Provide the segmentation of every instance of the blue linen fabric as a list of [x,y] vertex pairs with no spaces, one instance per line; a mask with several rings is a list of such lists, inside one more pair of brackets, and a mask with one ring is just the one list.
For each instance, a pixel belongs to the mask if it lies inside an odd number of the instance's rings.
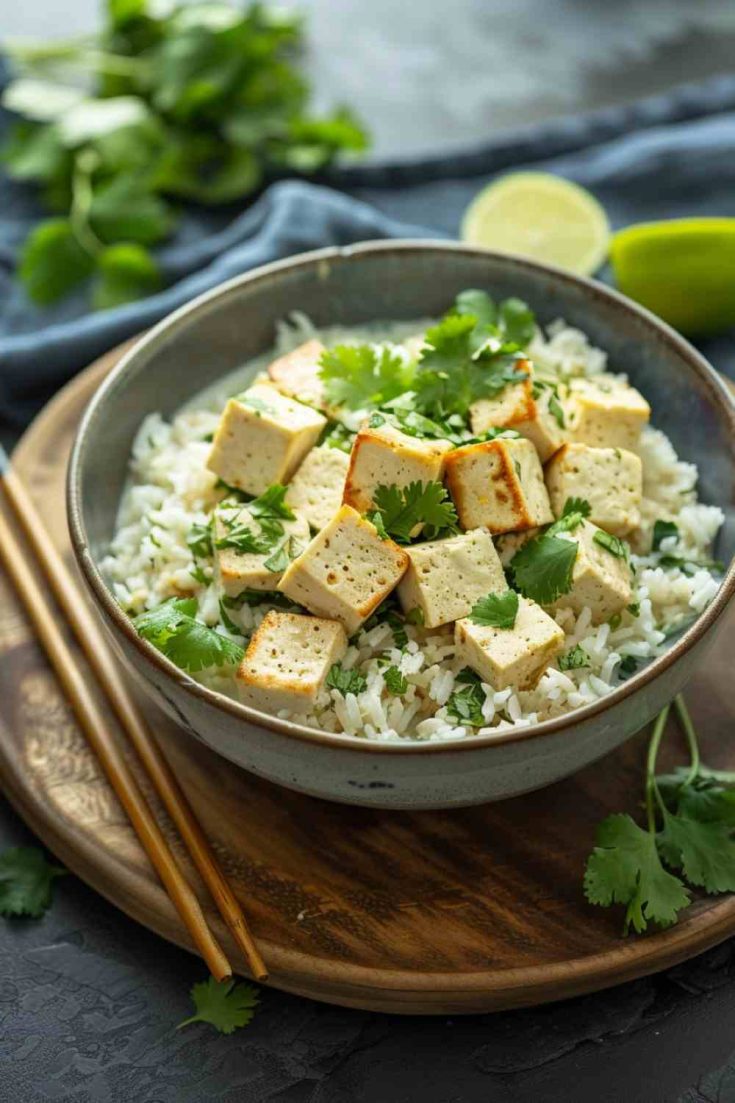
[[[42,214],[30,190],[0,177],[0,423],[22,426],[63,382],[101,353],[152,324],[187,301],[227,279],[269,261],[322,246],[393,237],[456,238],[462,213],[475,193],[498,173],[519,169],[551,171],[574,180],[593,191],[605,206],[614,228],[637,221],[691,215],[735,215],[735,77],[725,76],[631,104],[521,129],[468,152],[391,164],[378,164],[335,169],[318,182],[282,181],[274,184],[244,211],[187,210],[175,239],[157,252],[166,280],[165,290],[144,300],[107,311],[91,312],[84,291],[43,310],[31,304],[13,274],[20,243]],[[735,333],[706,342],[702,347],[717,367],[735,377]],[[0,116],[0,131],[8,121]]]

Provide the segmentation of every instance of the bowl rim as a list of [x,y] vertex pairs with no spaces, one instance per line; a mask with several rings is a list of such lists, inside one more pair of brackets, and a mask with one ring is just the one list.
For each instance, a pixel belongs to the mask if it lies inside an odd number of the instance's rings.
[[512,728],[492,734],[471,734],[461,739],[376,741],[343,733],[332,733],[260,712],[195,681],[136,632],[131,621],[115,600],[89,550],[81,491],[81,473],[89,433],[107,398],[142,353],[156,344],[183,320],[204,311],[213,301],[237,292],[242,286],[268,280],[279,273],[331,263],[348,264],[374,255],[403,256],[414,253],[459,254],[478,259],[491,259],[512,269],[529,270],[584,289],[589,296],[631,315],[688,363],[730,423],[731,437],[735,441],[735,401],[714,368],[692,345],[662,320],[607,285],[515,254],[494,252],[440,239],[388,239],[313,250],[263,265],[230,279],[201,294],[163,318],[126,351],[89,401],[76,433],[67,471],[67,511],[72,547],[83,576],[103,613],[146,662],[198,701],[262,729],[328,749],[385,754],[441,754],[476,751],[484,748],[528,741],[574,730],[657,680],[712,629],[735,594],[735,556],[729,564],[713,601],[666,651],[605,696],[564,715],[518,729]]

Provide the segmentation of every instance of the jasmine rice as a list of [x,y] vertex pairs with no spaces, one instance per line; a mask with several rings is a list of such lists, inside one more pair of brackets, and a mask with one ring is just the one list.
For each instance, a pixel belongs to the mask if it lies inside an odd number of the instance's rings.
[[[643,428],[637,448],[642,463],[643,485],[639,524],[629,534],[632,599],[621,612],[596,625],[590,607],[553,609],[553,619],[564,634],[564,647],[529,689],[501,688],[476,680],[480,715],[464,723],[452,700],[468,683],[461,675],[465,662],[458,656],[453,622],[432,629],[378,609],[350,639],[340,669],[362,675],[357,693],[324,683],[307,713],[279,710],[275,714],[329,732],[343,732],[373,740],[449,740],[525,727],[601,699],[634,671],[664,651],[673,635],[708,607],[718,588],[717,570],[710,560],[710,549],[724,517],[721,509],[698,503],[696,466],[679,459],[666,435],[650,425]],[[129,483],[122,500],[115,534],[102,568],[119,604],[133,617],[173,599],[193,598],[198,620],[244,648],[275,602],[267,592],[261,602],[223,608],[221,590],[207,566],[192,552],[192,532],[209,525],[213,508],[228,494],[207,465],[225,401],[267,366],[270,358],[260,358],[190,401],[169,423],[155,413],[144,419],[133,446]],[[592,347],[584,334],[559,320],[543,331],[537,328],[525,352],[542,379],[563,389],[584,378],[624,382],[626,377],[608,374],[605,352]],[[417,352],[417,338],[431,324],[425,320],[348,331],[329,329],[317,333],[307,318],[297,315],[280,326],[275,350],[280,355],[318,337],[327,347],[368,342],[408,361]],[[198,671],[191,675],[222,694],[239,697],[233,668],[224,666]],[[345,433],[354,432],[366,416],[365,410],[339,410]],[[385,679],[392,667],[398,673],[391,676],[403,692],[392,692]],[[502,552],[503,539],[496,540],[506,567],[512,555]]]

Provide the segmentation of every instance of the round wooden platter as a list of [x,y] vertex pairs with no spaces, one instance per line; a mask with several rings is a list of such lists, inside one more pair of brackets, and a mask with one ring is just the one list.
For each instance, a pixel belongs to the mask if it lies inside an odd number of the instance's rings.
[[[621,938],[621,910],[593,908],[582,897],[582,872],[598,821],[614,810],[639,815],[645,737],[641,736],[582,773],[543,791],[498,804],[444,812],[390,813],[330,804],[287,791],[250,776],[191,739],[146,703],[152,725],[252,922],[275,987],[328,1002],[395,1013],[451,1014],[533,1005],[603,988],[676,964],[735,933],[735,897],[697,899],[674,929],[640,938]],[[136,921],[189,950],[192,946],[74,720],[6,580],[0,576],[0,778],[9,799],[41,839],[72,870]],[[15,452],[15,463],[59,546],[71,557],[66,528],[63,483],[71,438],[86,400],[120,354],[118,349],[93,366],[60,393],[28,431]],[[735,609],[714,654],[687,694],[702,736],[705,759],[714,766],[735,769],[735,696],[728,689],[735,638]],[[191,867],[167,818],[151,795],[165,831],[207,908],[214,928],[239,970],[244,966]],[[683,755],[679,739],[673,738],[670,754]]]

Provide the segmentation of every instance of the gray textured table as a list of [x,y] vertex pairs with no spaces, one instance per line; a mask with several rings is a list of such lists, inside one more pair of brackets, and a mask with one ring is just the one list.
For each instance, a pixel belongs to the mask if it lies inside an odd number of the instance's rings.
[[[729,944],[667,973],[601,994],[542,1009],[460,1019],[401,1019],[331,1008],[273,992],[264,992],[260,1011],[250,1028],[224,1038],[200,1024],[178,1034],[172,1026],[189,1013],[188,989],[205,974],[201,963],[137,927],[71,876],[59,883],[53,908],[42,921],[0,922],[0,1103],[258,1103],[507,1103],[733,1103],[735,1099],[735,944]],[[432,0],[410,5],[386,0],[309,0],[312,46],[310,65],[322,100],[358,102],[375,134],[377,155],[407,154],[470,144],[502,128],[571,110],[625,100],[730,67],[735,43],[735,9],[731,0],[700,0],[696,7],[674,0],[554,0],[514,0],[453,0],[451,6]],[[90,25],[97,0],[37,0],[31,5],[4,6],[2,34],[67,34]],[[5,803],[0,806],[0,848],[33,841]]]

